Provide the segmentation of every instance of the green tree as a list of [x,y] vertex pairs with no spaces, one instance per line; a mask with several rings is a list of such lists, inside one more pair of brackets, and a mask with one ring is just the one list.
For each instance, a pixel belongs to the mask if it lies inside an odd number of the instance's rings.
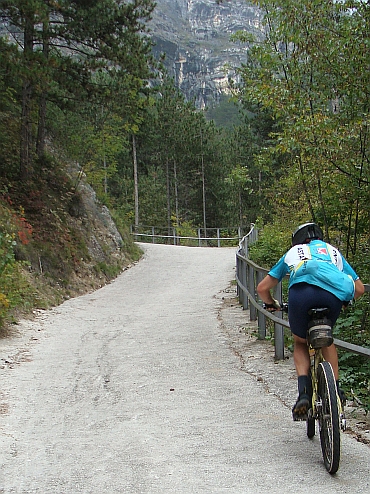
[[270,135],[275,142],[269,153],[261,152],[261,158],[268,163],[278,153],[283,156],[286,172],[278,186],[285,194],[276,202],[284,216],[298,210],[297,221],[309,217],[323,224],[328,238],[332,235],[340,236],[349,251],[355,254],[368,217],[368,162],[366,158],[368,150],[368,93],[363,73],[369,61],[369,52],[363,48],[368,42],[369,5],[361,2],[290,1],[255,1],[265,12],[266,39],[250,47],[250,61],[241,71],[244,83],[243,98],[268,110],[279,123],[279,129]]
[[[237,214],[231,215],[230,197],[233,195],[232,186],[226,179],[232,166],[229,157],[229,143],[226,133],[216,128],[213,122],[207,121],[203,113],[198,111],[192,103],[186,102],[184,97],[174,85],[173,80],[165,75],[155,87],[155,91],[149,99],[135,138],[137,154],[140,219],[140,224],[150,224],[155,220],[157,226],[165,226],[170,232],[174,223],[179,226],[183,223],[200,227],[214,227],[233,218],[233,224],[237,225]],[[127,198],[132,206],[133,188],[131,166],[126,155],[122,155],[118,165],[115,190],[117,201]],[[225,203],[229,204],[225,211]]]
[[96,78],[97,72],[109,73],[125,91],[129,102],[150,75],[151,43],[148,37],[144,35],[146,31],[145,23],[149,18],[155,4],[151,0],[120,1],[108,0],[87,2],[83,1],[65,1],[17,0],[2,2],[0,13],[2,20],[10,26],[11,39],[7,39],[8,52],[12,51],[15,43],[20,47],[17,53],[17,76],[22,82],[19,98],[21,104],[20,133],[20,174],[24,179],[30,174],[36,151],[40,157],[44,153],[47,122],[47,102],[52,102],[62,108],[76,109],[76,102],[87,101],[98,97],[112,100],[117,96],[114,92],[109,94],[103,79]]

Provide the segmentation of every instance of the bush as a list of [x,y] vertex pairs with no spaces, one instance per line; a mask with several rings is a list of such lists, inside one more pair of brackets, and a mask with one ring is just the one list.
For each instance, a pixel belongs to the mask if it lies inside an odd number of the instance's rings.
[[272,267],[291,246],[290,239],[291,241],[291,231],[283,230],[275,225],[265,225],[259,232],[257,242],[250,246],[249,252],[249,256],[254,262],[260,266],[268,269]]
[[341,386],[345,391],[348,398],[353,400],[355,404],[363,408],[366,414],[370,411],[370,359],[356,355],[350,352],[343,351],[339,351],[340,378],[341,382]]
[[[176,229],[176,234],[180,237],[191,237],[198,238],[198,232],[197,228],[193,225],[191,221],[187,221],[180,219],[176,219],[176,217],[172,215],[172,224]],[[182,238],[178,240],[178,244],[186,246],[199,246],[199,240],[195,240],[190,238]]]
[[8,198],[0,202],[0,331],[2,332],[5,323],[11,321],[16,312],[27,311],[35,305],[39,305],[40,299],[28,279],[28,262],[19,260],[19,254],[22,248],[28,246],[32,233],[32,228],[25,218],[23,208],[16,210],[12,208],[11,200]]
[[14,250],[16,243],[14,240],[13,236],[7,233],[0,233],[0,277],[8,265],[14,264],[15,261]]
[[[342,386],[348,397],[353,399],[356,403],[362,407],[367,414],[370,410],[370,359],[344,350],[339,350],[340,377]],[[350,307],[342,313],[335,326],[334,331],[334,336],[346,342],[370,348],[370,333],[368,321],[369,313],[369,306],[366,294],[363,298],[356,302],[354,306]]]

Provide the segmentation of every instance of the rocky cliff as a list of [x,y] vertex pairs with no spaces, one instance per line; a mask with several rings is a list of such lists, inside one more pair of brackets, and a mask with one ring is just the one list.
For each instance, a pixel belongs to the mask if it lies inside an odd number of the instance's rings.
[[202,108],[212,105],[219,100],[221,94],[227,91],[228,83],[228,78],[234,74],[234,68],[239,66],[246,60],[247,52],[245,46],[230,41],[230,36],[237,31],[242,30],[254,33],[258,36],[262,35],[261,13],[254,5],[244,0],[233,0],[217,4],[215,0],[156,0],[157,4],[150,26],[155,44],[154,53],[158,58],[163,52],[166,56],[165,65],[188,100],[195,100],[197,107]]

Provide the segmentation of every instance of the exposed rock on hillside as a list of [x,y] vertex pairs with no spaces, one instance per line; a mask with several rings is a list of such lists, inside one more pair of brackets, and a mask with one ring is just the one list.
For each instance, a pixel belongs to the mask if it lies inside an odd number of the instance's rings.
[[234,68],[239,66],[246,60],[247,51],[245,46],[230,41],[230,36],[240,30],[251,32],[258,36],[262,36],[261,13],[255,6],[244,0],[234,0],[220,4],[213,0],[157,0],[157,5],[150,26],[155,44],[154,53],[158,57],[164,52],[166,56],[166,65],[170,74],[174,76],[176,83],[188,100],[195,100],[197,107],[201,108],[209,106],[218,101],[221,93],[227,91],[228,78],[234,74]]
[[108,209],[97,200],[95,192],[85,181],[76,167],[72,167],[67,173],[60,169],[42,169],[38,181],[21,184],[9,188],[7,209],[14,208],[14,217],[19,210],[24,211],[25,218],[33,234],[24,242],[18,241],[15,249],[16,260],[28,262],[25,272],[29,286],[34,286],[34,293],[38,292],[35,305],[40,308],[62,302],[61,300],[93,290],[107,283],[140,256],[140,249],[135,245],[126,229],[119,231]]

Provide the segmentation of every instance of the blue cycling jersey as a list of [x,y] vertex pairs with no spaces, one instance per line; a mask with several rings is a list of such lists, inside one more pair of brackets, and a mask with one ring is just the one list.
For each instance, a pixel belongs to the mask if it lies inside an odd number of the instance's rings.
[[354,295],[354,283],[359,277],[350,265],[335,247],[323,241],[318,240],[314,240],[307,244],[300,244],[292,247],[273,267],[268,274],[280,281],[289,273],[289,288],[294,284],[303,282],[320,287],[332,293],[338,298],[343,301],[348,301],[352,299]]

